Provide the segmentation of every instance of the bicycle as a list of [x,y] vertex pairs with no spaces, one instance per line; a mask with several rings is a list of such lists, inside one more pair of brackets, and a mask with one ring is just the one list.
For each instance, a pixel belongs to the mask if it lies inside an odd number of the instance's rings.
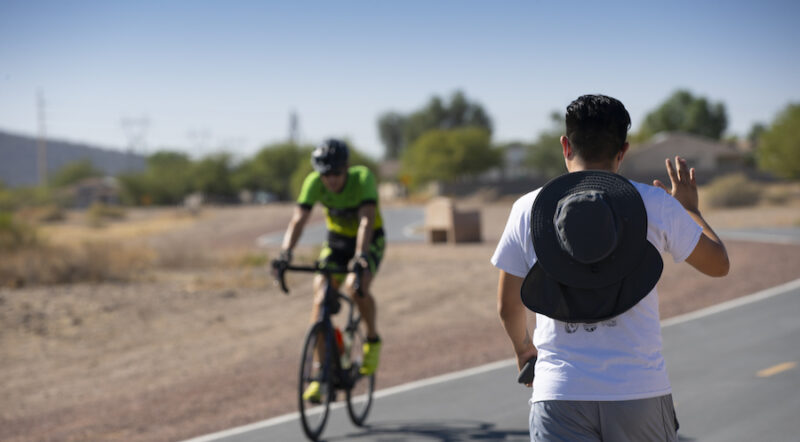
[[[350,419],[356,426],[363,426],[372,404],[375,381],[375,373],[368,376],[362,375],[359,370],[363,361],[363,345],[366,341],[364,333],[360,328],[361,316],[355,314],[354,301],[334,288],[330,281],[333,273],[347,273],[347,269],[331,269],[318,262],[313,266],[292,266],[280,261],[273,261],[272,266],[276,279],[284,293],[289,294],[284,275],[286,271],[321,273],[325,278],[324,299],[320,308],[320,318],[309,329],[305,337],[299,370],[298,399],[302,426],[305,433],[310,439],[316,441],[320,436],[327,422],[331,402],[335,400],[337,390],[345,391],[347,408]],[[341,309],[341,300],[348,306],[346,325],[342,331],[335,327],[331,318]],[[310,383],[315,381],[320,383],[320,397],[319,402],[305,399],[303,396]],[[356,272],[356,293],[360,296],[360,272]],[[315,353],[318,359],[315,365]]]

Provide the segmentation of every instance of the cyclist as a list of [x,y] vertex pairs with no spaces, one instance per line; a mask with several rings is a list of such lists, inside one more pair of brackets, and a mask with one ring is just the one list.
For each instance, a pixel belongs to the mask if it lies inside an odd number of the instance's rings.
[[[363,347],[364,358],[360,372],[364,375],[371,375],[377,369],[381,347],[381,342],[376,325],[376,306],[370,288],[385,248],[385,242],[382,219],[378,206],[378,196],[376,180],[372,172],[364,166],[348,166],[349,150],[345,142],[335,139],[328,139],[321,143],[311,154],[311,162],[314,169],[305,179],[291,220],[285,234],[279,259],[288,264],[292,258],[292,251],[297,243],[308,220],[314,204],[319,201],[325,209],[328,237],[318,258],[329,267],[348,268],[351,273],[334,275],[332,283],[337,290],[344,281],[344,292],[354,299],[367,327],[367,339]],[[312,308],[311,323],[318,321],[320,304],[324,298],[324,277],[317,275],[314,281],[315,299]],[[303,394],[304,399],[311,401],[318,400],[320,396],[320,383],[312,382]],[[355,295],[355,278],[353,272],[361,270],[362,274],[360,289],[361,295]]]

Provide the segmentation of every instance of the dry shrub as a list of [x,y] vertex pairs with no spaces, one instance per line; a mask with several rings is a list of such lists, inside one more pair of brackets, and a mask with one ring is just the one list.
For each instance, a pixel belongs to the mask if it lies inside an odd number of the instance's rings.
[[114,243],[96,243],[84,243],[78,246],[57,246],[42,244],[18,249],[5,254],[4,258],[0,263],[0,286],[17,287],[37,285],[66,284],[80,282],[125,281],[130,280],[148,268],[151,260],[150,254],[146,249],[127,247]]
[[16,212],[16,216],[18,219],[33,223],[46,223],[62,221],[66,219],[66,214],[62,208],[53,204],[48,205],[22,208]]
[[742,207],[755,205],[759,202],[762,192],[762,186],[751,180],[744,174],[733,174],[721,177],[714,180],[709,184],[705,190],[705,199],[708,204],[713,207]]
[[161,269],[174,269],[179,270],[193,268],[201,268],[219,265],[219,260],[212,255],[213,251],[209,251],[198,245],[190,241],[168,240],[163,240],[153,245],[153,249],[155,256],[154,265]]
[[773,205],[784,205],[789,204],[795,201],[800,201],[800,183],[784,182],[774,184],[767,187],[762,194],[762,198],[769,203]]
[[126,214],[124,208],[117,206],[113,206],[95,202],[88,209],[86,215],[88,224],[93,227],[102,227],[109,221],[124,219]]
[[238,265],[245,267],[265,267],[269,265],[270,261],[269,255],[265,253],[245,253],[238,258]]
[[23,221],[16,219],[11,213],[5,212],[0,212],[0,253],[4,254],[8,251],[13,251],[22,248],[34,246],[38,243],[38,238],[36,230],[33,226]]

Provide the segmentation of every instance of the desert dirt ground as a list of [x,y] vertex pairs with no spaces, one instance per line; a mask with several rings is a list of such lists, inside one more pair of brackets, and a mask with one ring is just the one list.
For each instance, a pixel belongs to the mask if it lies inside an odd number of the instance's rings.
[[[297,363],[308,318],[311,282],[306,276],[291,276],[292,295],[286,296],[274,287],[264,267],[236,264],[250,257],[275,255],[276,249],[256,249],[254,239],[261,234],[284,230],[292,210],[291,204],[256,207],[204,209],[198,217],[176,216],[174,208],[131,212],[125,222],[107,227],[101,233],[158,251],[160,265],[128,281],[0,289],[0,441],[86,441],[90,440],[173,441],[241,425],[294,411]],[[508,214],[511,201],[487,203],[466,200],[460,203],[481,209],[483,242],[463,245],[391,244],[374,285],[379,307],[379,329],[384,341],[378,389],[513,356],[496,314],[497,271],[488,263]],[[700,275],[685,264],[674,265],[668,257],[659,287],[661,316],[667,318],[783,283],[800,277],[800,246],[726,241],[732,264],[730,275],[718,280]],[[800,204],[794,202],[778,206],[703,212],[716,229],[765,226],[799,226]],[[48,232],[51,237],[75,241],[82,234],[78,215]],[[296,252],[296,261],[313,258],[316,250],[306,249]]]

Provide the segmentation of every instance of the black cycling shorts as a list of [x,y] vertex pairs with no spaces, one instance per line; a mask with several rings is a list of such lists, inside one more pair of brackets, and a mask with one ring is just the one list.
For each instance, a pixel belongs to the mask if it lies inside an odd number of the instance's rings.
[[[346,268],[349,262],[356,255],[356,238],[344,236],[328,231],[328,240],[324,243],[318,259],[326,263],[326,267],[333,268]],[[370,273],[374,275],[377,271],[385,250],[385,238],[383,229],[379,228],[373,232],[372,239],[367,257]],[[337,280],[341,280],[344,276],[344,272],[340,274],[334,274]]]

